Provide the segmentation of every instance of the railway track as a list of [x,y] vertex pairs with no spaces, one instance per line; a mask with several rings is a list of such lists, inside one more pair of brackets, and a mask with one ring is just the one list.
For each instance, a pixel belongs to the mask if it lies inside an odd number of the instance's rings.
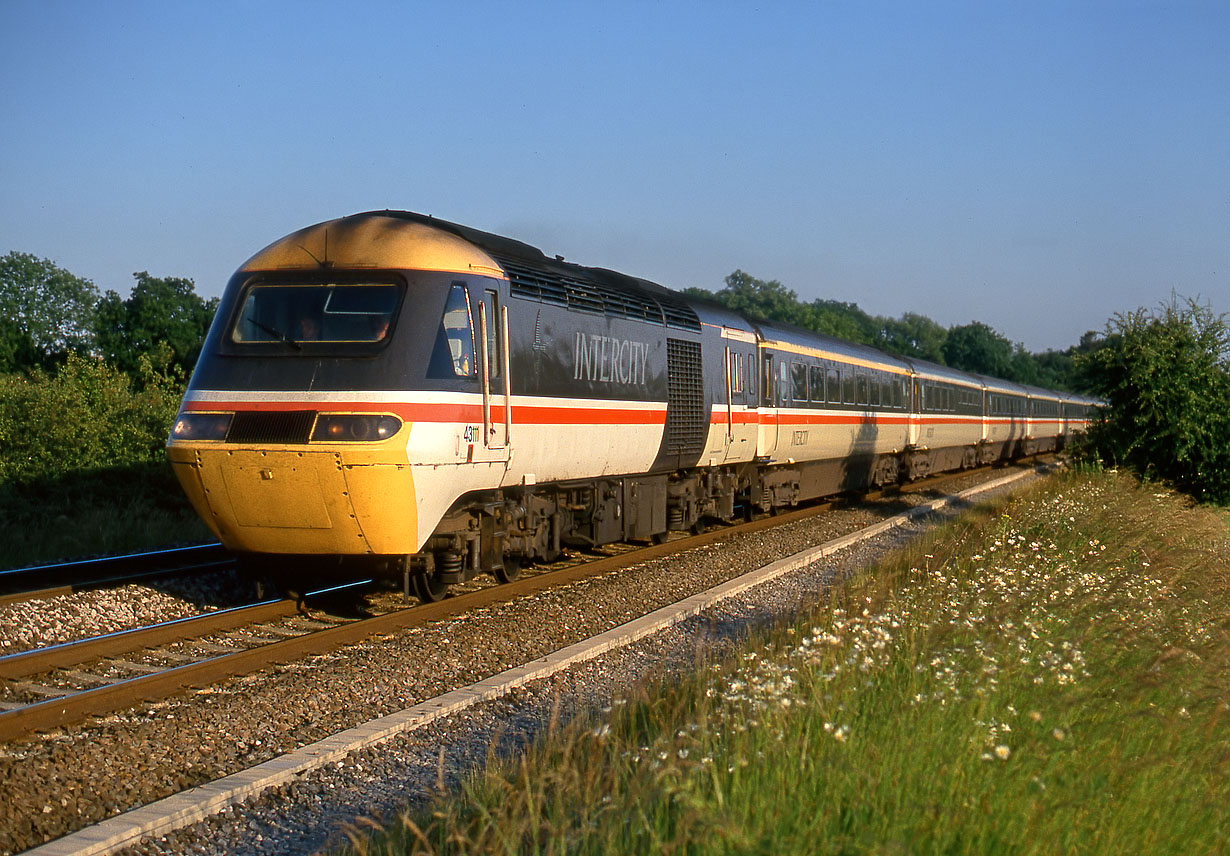
[[[9,741],[93,716],[124,709],[144,701],[164,698],[189,688],[203,686],[264,667],[280,656],[291,660],[313,651],[312,637],[323,631],[356,623],[361,619],[309,615],[304,603],[337,590],[310,592],[302,599],[276,599],[18,653],[0,658],[0,741]],[[370,579],[347,585],[370,585]]]
[[160,576],[223,569],[234,565],[234,559],[222,545],[215,543],[19,568],[0,571],[0,605],[36,600]]
[[[310,616],[299,601],[276,600],[1,657],[0,661],[0,741],[10,741],[133,706],[341,648],[375,635],[391,633],[605,574],[628,566],[819,515],[843,500],[837,499],[731,526],[724,526],[650,546],[633,548],[621,544],[612,548],[614,555],[556,564],[503,584],[476,581],[441,601],[397,608],[360,618]],[[956,476],[948,474],[862,497],[859,501],[891,499],[893,495],[928,491]]]

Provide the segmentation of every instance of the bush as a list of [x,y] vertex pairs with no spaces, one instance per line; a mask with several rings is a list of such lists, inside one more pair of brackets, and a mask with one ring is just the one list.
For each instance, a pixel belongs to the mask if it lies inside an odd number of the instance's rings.
[[127,374],[99,360],[70,354],[65,364],[53,375],[37,369],[28,374],[0,375],[0,482],[22,482],[57,477],[76,471],[140,464],[163,459],[165,441],[184,389],[183,377],[173,370],[156,368],[148,357],[143,357],[135,381]]
[[137,550],[169,544],[207,540],[210,535],[191,510],[165,458],[164,444],[184,389],[183,376],[169,364],[169,353],[157,355],[163,368],[156,368],[150,357],[141,357],[135,378],[100,360],[71,355],[55,374],[35,369],[29,374],[0,375],[0,567],[34,564],[60,558]]
[[1078,368],[1086,373],[1094,393],[1108,401],[1102,422],[1094,427],[1089,439],[1093,449],[1104,461],[1128,465],[1146,478],[1163,478],[1201,501],[1230,504],[1230,330],[1224,317],[1193,301],[1174,300],[1155,311],[1141,309],[1111,318],[1103,346],[1078,358]]

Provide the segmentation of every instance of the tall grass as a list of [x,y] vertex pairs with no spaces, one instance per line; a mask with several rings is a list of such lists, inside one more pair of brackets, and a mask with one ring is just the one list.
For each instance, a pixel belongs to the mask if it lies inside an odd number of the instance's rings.
[[426,809],[407,811],[377,832],[353,830],[351,852],[369,853],[1177,853],[1216,853],[1230,848],[1230,644],[1227,516],[1110,473],[1052,481],[1009,503],[967,515],[893,560],[842,587],[805,619],[752,642],[738,658],[705,666],[692,678],[654,687],[594,720],[555,727],[528,752],[513,760],[492,759],[490,769]]

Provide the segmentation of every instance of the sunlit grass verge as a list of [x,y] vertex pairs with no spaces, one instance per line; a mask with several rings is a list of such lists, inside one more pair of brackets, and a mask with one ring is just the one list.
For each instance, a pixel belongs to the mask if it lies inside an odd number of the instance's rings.
[[1230,648],[1227,516],[1112,473],[1053,480],[1002,506],[968,514],[897,558],[840,588],[806,620],[754,641],[734,661],[704,666],[693,679],[652,688],[592,721],[559,727],[516,760],[493,760],[488,771],[424,810],[408,811],[379,829],[352,829],[352,852],[369,853],[1108,853],[1216,853],[1230,849]]

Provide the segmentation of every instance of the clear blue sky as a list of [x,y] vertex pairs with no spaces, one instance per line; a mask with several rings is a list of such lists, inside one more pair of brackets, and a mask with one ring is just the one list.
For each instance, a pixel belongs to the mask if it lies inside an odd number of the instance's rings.
[[981,320],[1032,350],[1066,347],[1119,311],[1160,304],[1174,291],[1230,312],[1230,3],[1149,2],[684,3],[492,2],[76,2],[1,0],[0,19],[0,252],[29,251],[126,296],[135,271],[192,278],[201,295],[216,295],[234,269],[257,249],[301,226],[366,209],[409,209],[509,235],[584,264],[606,266],[674,286],[718,289],[735,268],[785,284],[805,300],[821,297],[854,302],[873,314],[923,313],[946,325]]

